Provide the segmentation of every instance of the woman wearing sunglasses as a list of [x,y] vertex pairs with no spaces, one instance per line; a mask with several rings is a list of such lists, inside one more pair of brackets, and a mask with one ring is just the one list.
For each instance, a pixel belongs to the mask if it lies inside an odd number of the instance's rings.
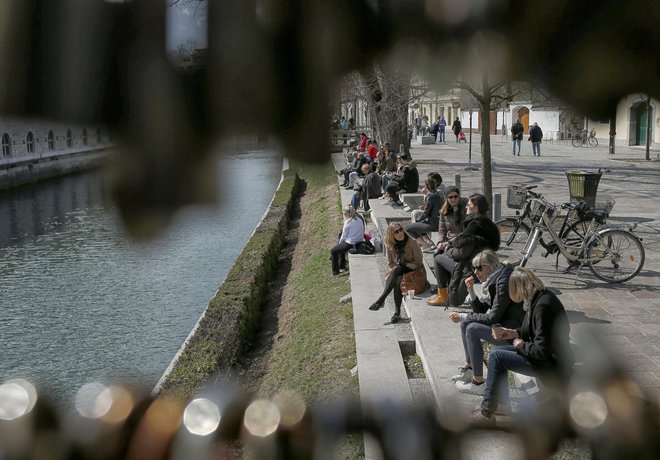
[[[501,345],[508,343],[493,337],[491,328],[495,325],[500,325],[507,328],[514,329],[521,326],[524,315],[522,303],[513,301],[509,294],[509,279],[514,269],[512,265],[500,263],[499,258],[494,251],[487,249],[476,255],[472,260],[472,270],[476,274],[465,279],[472,312],[450,312],[449,319],[456,323],[460,323],[461,336],[466,360],[465,366],[459,369],[459,374],[452,377],[458,390],[465,393],[483,394],[484,388],[483,363],[484,355],[482,340],[492,344]],[[483,300],[475,294],[475,276],[481,284],[484,294]]]
[[459,305],[467,294],[462,280],[471,274],[470,263],[473,257],[482,250],[487,249],[498,250],[500,243],[500,231],[488,216],[489,204],[485,196],[481,194],[474,194],[469,197],[465,210],[467,215],[463,223],[462,232],[443,247],[443,252],[434,254],[434,267],[438,288],[438,293],[436,297],[427,300],[428,305]]
[[384,290],[380,297],[369,307],[370,310],[376,311],[382,308],[388,295],[393,291],[394,293],[395,312],[391,319],[392,324],[398,322],[400,318],[400,312],[403,295],[401,289],[401,282],[403,275],[419,268],[426,277],[423,259],[423,255],[420,247],[414,239],[405,233],[401,223],[392,222],[387,228],[385,233],[384,242],[389,270],[386,275],[386,278]]

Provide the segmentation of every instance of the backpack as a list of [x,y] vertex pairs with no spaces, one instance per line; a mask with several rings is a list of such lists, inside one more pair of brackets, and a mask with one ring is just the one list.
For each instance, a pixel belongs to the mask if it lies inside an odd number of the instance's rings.
[[349,253],[354,254],[359,254],[370,255],[375,253],[375,248],[373,244],[369,241],[366,240],[356,244],[353,248],[349,249]]

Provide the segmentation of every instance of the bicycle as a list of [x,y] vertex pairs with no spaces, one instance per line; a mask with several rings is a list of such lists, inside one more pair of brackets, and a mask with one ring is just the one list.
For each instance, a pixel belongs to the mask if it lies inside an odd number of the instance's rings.
[[598,141],[596,137],[596,133],[595,129],[590,130],[587,135],[587,129],[585,129],[580,133],[575,133],[572,137],[572,145],[575,147],[587,146],[594,147],[598,147]]
[[587,265],[592,273],[598,278],[609,283],[620,283],[630,280],[639,274],[645,262],[645,251],[640,239],[629,230],[624,230],[618,227],[603,227],[597,228],[595,218],[589,225],[583,239],[572,244],[562,240],[552,224],[555,219],[559,216],[558,207],[540,198],[533,198],[533,213],[532,217],[536,222],[523,250],[520,266],[524,266],[534,253],[543,233],[549,234],[559,254],[563,255],[569,263],[569,269],[578,265],[577,279],[583,266]]
[[[508,187],[507,200],[507,206],[516,210],[516,216],[510,216],[502,218],[495,223],[500,231],[501,245],[499,252],[502,257],[512,260],[520,257],[528,238],[535,223],[535,212],[532,207],[535,199],[543,199],[543,195],[532,191],[537,185],[512,185]],[[593,219],[599,227],[606,224],[606,220],[614,204],[614,200],[610,199],[607,204],[607,209],[591,209],[585,202],[575,203],[567,203],[563,205],[570,211],[565,214],[561,225],[558,229],[558,234],[561,239],[570,244],[577,244],[584,239],[587,230]],[[553,242],[546,242],[541,237],[539,243],[547,250],[543,257],[557,253],[557,249]],[[521,214],[519,209],[524,209]],[[536,219],[541,217],[536,215]]]

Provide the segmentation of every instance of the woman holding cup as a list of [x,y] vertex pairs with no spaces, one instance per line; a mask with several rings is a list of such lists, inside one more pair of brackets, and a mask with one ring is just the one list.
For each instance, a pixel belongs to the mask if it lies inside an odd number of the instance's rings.
[[508,383],[508,370],[530,376],[538,376],[544,387],[558,390],[557,394],[561,395],[572,369],[573,357],[569,343],[570,326],[563,304],[554,293],[550,292],[539,278],[529,268],[515,267],[509,279],[509,291],[512,301],[523,302],[525,316],[521,326],[516,329],[503,327],[496,336],[503,340],[513,340],[512,345],[498,346],[489,354],[488,373],[481,406],[475,410],[471,418],[472,422],[493,422],[492,416],[498,404],[508,406],[509,402]]
[[509,328],[515,328],[521,326],[524,313],[521,303],[512,300],[509,294],[509,279],[513,270],[513,266],[500,263],[499,258],[493,250],[487,249],[477,254],[472,260],[472,269],[487,296],[486,300],[480,299],[475,292],[475,276],[473,275],[464,280],[468,291],[472,312],[468,313],[451,312],[448,319],[460,324],[461,334],[466,362],[465,366],[459,368],[459,374],[452,377],[457,389],[462,392],[474,394],[483,394],[484,389],[483,362],[484,355],[481,340],[494,344],[506,344],[492,335],[502,324]]

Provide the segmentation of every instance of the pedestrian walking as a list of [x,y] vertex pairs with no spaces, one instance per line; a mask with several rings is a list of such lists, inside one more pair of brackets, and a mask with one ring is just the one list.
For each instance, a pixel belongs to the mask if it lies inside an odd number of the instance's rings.
[[542,141],[543,135],[542,129],[539,127],[537,122],[535,122],[529,132],[529,139],[532,143],[532,148],[534,156],[541,156],[541,152],[540,145]]
[[455,120],[453,123],[451,128],[455,135],[457,144],[459,141],[459,134],[460,134],[462,130],[462,126],[460,121],[458,117],[457,116]]
[[521,143],[523,136],[524,129],[518,118],[511,128],[512,139],[513,145],[513,155],[516,155],[516,145],[517,147],[517,155],[520,156],[521,147]]
[[446,143],[445,142],[445,130],[447,123],[443,116],[441,115],[439,120],[438,122],[439,134],[439,138],[438,142]]

